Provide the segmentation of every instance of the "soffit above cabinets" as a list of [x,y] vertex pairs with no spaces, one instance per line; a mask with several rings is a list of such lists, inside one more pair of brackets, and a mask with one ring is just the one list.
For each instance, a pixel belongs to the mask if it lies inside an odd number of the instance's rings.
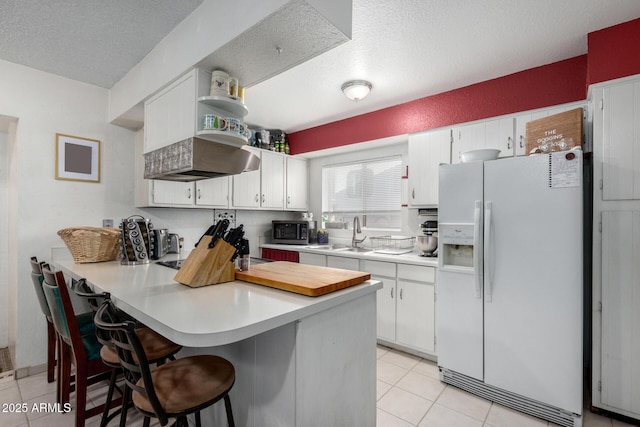
[[289,3],[217,50],[196,66],[208,69],[223,69],[239,79],[241,85],[245,87],[252,86],[321,54],[349,40],[350,34],[345,34],[317,10],[305,1],[297,0]]
[[[332,11],[333,15],[327,14],[334,22],[312,5],[316,0],[291,0],[280,8],[217,49],[205,58],[192,66],[209,70],[220,69],[239,79],[241,86],[248,87],[255,85],[317,56],[350,40],[351,32],[351,0],[343,1]],[[141,128],[144,123],[144,112],[142,107],[143,99],[137,104],[110,122],[133,130]]]

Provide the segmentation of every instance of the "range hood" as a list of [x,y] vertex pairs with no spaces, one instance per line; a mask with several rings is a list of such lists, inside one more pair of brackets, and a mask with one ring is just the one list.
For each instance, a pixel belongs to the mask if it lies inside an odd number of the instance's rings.
[[238,147],[199,138],[192,137],[144,154],[145,165],[144,174],[144,179],[151,179],[177,181],[193,181],[237,174],[247,171],[257,170],[260,165],[259,157],[248,151]]

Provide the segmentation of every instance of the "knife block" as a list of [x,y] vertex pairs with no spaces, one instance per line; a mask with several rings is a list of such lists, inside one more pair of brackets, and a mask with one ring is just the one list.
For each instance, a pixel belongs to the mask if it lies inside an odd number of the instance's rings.
[[174,278],[174,280],[182,284],[192,287],[199,287],[221,283],[235,280],[235,264],[230,261],[236,250],[236,249],[223,240],[219,238],[213,248],[208,247],[211,239],[206,236],[200,240],[196,248],[191,252]]

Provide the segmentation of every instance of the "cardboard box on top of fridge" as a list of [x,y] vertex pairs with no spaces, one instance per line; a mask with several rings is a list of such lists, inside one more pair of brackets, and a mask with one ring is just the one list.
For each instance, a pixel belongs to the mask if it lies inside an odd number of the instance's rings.
[[577,108],[572,110],[528,122],[526,125],[526,151],[528,155],[532,154],[553,152],[569,150],[573,148],[582,146],[583,124],[583,112],[582,108]]

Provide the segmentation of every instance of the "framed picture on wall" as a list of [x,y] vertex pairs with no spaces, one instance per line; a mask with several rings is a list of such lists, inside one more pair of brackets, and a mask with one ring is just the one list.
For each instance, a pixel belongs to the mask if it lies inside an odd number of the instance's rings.
[[101,178],[100,171],[100,147],[101,141],[62,134],[56,134],[56,165],[55,178],[61,180],[67,180],[91,182],[99,183]]

